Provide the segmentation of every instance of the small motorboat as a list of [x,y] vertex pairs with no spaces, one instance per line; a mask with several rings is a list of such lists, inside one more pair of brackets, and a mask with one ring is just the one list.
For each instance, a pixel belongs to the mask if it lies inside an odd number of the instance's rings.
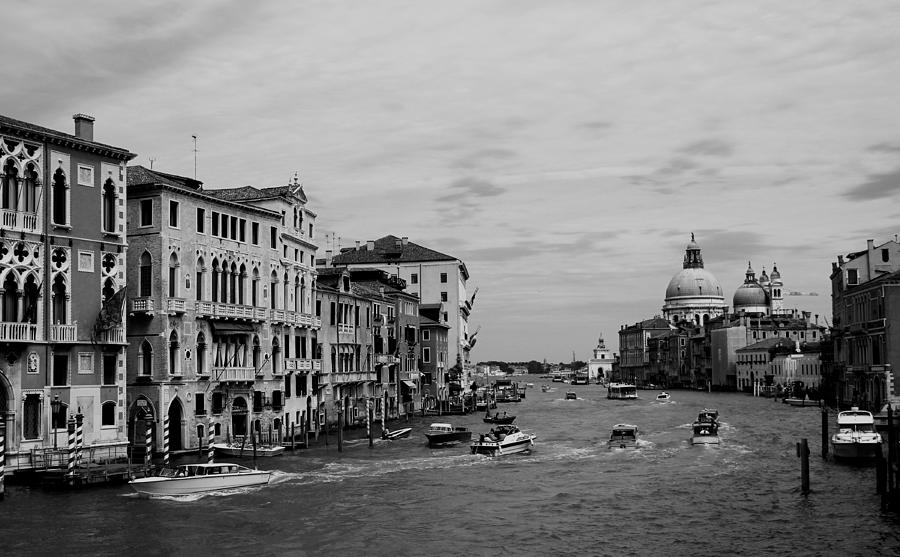
[[577,400],[577,393],[572,391],[567,391],[565,397],[566,400]]
[[870,460],[878,457],[882,448],[882,437],[875,429],[874,415],[870,412],[861,410],[857,407],[852,407],[851,410],[839,412],[837,419],[838,431],[831,436],[832,453],[836,459],[852,461]]
[[385,429],[382,433],[381,438],[387,440],[394,440],[407,437],[411,434],[412,428],[408,427],[394,430]]
[[713,408],[705,408],[699,412],[698,417],[698,421],[703,422],[711,421],[718,422],[719,414],[718,410]]
[[471,440],[472,432],[468,428],[462,427],[455,427],[448,423],[432,423],[425,434],[428,440],[429,447],[450,446],[464,441],[467,442]]
[[719,444],[720,442],[718,434],[718,423],[714,421],[697,421],[692,424],[692,429],[691,444],[694,445]]
[[133,480],[128,483],[138,494],[149,496],[175,496],[269,484],[271,472],[252,469],[233,463],[199,463],[179,465],[173,469],[167,469],[157,476],[150,476]]
[[500,425],[491,429],[489,433],[480,435],[479,440],[471,443],[471,454],[485,454],[491,456],[502,456],[531,450],[534,445],[536,435],[521,431],[516,425]]
[[282,455],[285,451],[285,447],[280,445],[257,445],[255,448],[251,445],[245,442],[239,443],[213,443],[212,447],[218,455],[241,458],[248,457],[269,457]]
[[656,400],[659,402],[668,402],[671,398],[670,394],[666,391],[662,391],[656,396]]
[[616,424],[613,428],[610,438],[607,443],[608,448],[612,449],[637,448],[637,437],[638,429],[636,425],[626,424]]
[[483,423],[498,424],[511,424],[515,421],[516,417],[515,415],[509,415],[504,411],[501,416],[499,411],[492,415],[488,409],[483,419]]

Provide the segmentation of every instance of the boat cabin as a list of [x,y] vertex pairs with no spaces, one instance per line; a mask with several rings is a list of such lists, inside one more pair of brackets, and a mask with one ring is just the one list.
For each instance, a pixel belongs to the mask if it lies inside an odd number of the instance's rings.
[[608,388],[608,399],[637,399],[636,385],[623,383],[611,383]]
[[699,412],[698,417],[698,422],[714,422],[718,420],[719,413],[717,409],[705,408]]
[[454,430],[453,426],[448,423],[432,423],[429,428],[429,432],[453,432]]
[[839,412],[837,419],[838,428],[843,431],[875,432],[874,417],[872,413],[867,411],[859,410],[858,407],[853,407],[852,410]]
[[626,424],[616,424],[613,428],[610,438],[607,444],[608,448],[637,448],[637,435],[638,429],[636,425]]
[[718,431],[718,424],[714,421],[699,421],[692,424],[694,436],[713,436],[717,435]]
[[170,477],[190,477],[227,474],[238,474],[243,467],[237,464],[219,463],[199,463],[197,464],[190,464],[178,465],[177,467],[163,471],[160,475]]

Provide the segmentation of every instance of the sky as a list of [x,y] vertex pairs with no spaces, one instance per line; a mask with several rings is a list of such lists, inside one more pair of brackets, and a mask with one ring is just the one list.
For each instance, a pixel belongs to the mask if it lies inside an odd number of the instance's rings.
[[298,172],[317,220],[319,252],[392,234],[463,260],[470,271],[469,293],[478,287],[469,330],[480,329],[473,361],[587,360],[600,335],[617,352],[619,327],[661,314],[667,283],[678,272],[692,231],[701,247],[706,266],[720,281],[728,305],[750,261],[757,274],[777,263],[787,290],[820,294],[786,297],[785,305],[831,319],[829,273],[837,255],[865,249],[867,238],[883,244],[899,232],[897,199],[900,180],[900,4],[893,2],[751,1],[407,1],[351,2],[337,0],[292,2],[63,2],[14,2],[4,8],[5,25],[0,40],[6,70],[0,84],[0,114],[71,133],[74,113],[94,115],[96,141],[123,147],[138,155],[132,162],[173,174],[195,175],[209,188],[284,185]]

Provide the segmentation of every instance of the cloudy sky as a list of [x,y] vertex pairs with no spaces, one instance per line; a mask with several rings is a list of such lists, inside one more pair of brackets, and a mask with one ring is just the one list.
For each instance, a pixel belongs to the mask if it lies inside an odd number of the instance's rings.
[[896,202],[900,175],[900,5],[895,2],[819,2],[811,0],[732,2],[410,0],[369,2],[16,2],[4,8],[4,28],[0,38],[6,71],[0,83],[0,113],[71,133],[74,112],[95,115],[95,139],[137,152],[135,163],[190,177],[194,171],[193,135],[198,135],[197,175],[208,187],[284,185],[299,170],[312,209],[318,213],[320,250],[366,240],[393,234],[465,260],[471,274],[469,290],[480,287],[470,325],[482,327],[474,360],[586,359],[601,333],[616,351],[618,328],[661,312],[666,284],[681,267],[684,247],[694,231],[709,269],[720,280],[729,304],[750,260],[757,273],[777,262],[787,289],[821,295],[788,297],[787,305],[830,317],[829,272],[837,255],[863,249],[869,237],[882,244],[900,231]]

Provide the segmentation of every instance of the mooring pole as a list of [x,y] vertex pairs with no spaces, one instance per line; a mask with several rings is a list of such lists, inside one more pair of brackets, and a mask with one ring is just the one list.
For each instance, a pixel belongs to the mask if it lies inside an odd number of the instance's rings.
[[343,410],[339,408],[338,413],[338,452],[342,452],[343,438]]
[[369,448],[372,448],[374,444],[373,442],[372,427],[372,417],[373,419],[372,411],[371,396],[366,401],[366,430],[368,441]]
[[0,416],[0,501],[4,500],[5,494],[4,482],[5,468],[5,435],[6,431],[5,416]]
[[824,404],[824,400],[823,399],[821,410],[821,441],[822,445],[821,452],[822,459],[827,459],[828,453],[829,438],[828,431],[828,411]]
[[801,460],[801,491],[805,496],[810,492],[809,476],[809,457],[810,451],[809,451],[807,439],[803,438],[797,445],[797,453]]

